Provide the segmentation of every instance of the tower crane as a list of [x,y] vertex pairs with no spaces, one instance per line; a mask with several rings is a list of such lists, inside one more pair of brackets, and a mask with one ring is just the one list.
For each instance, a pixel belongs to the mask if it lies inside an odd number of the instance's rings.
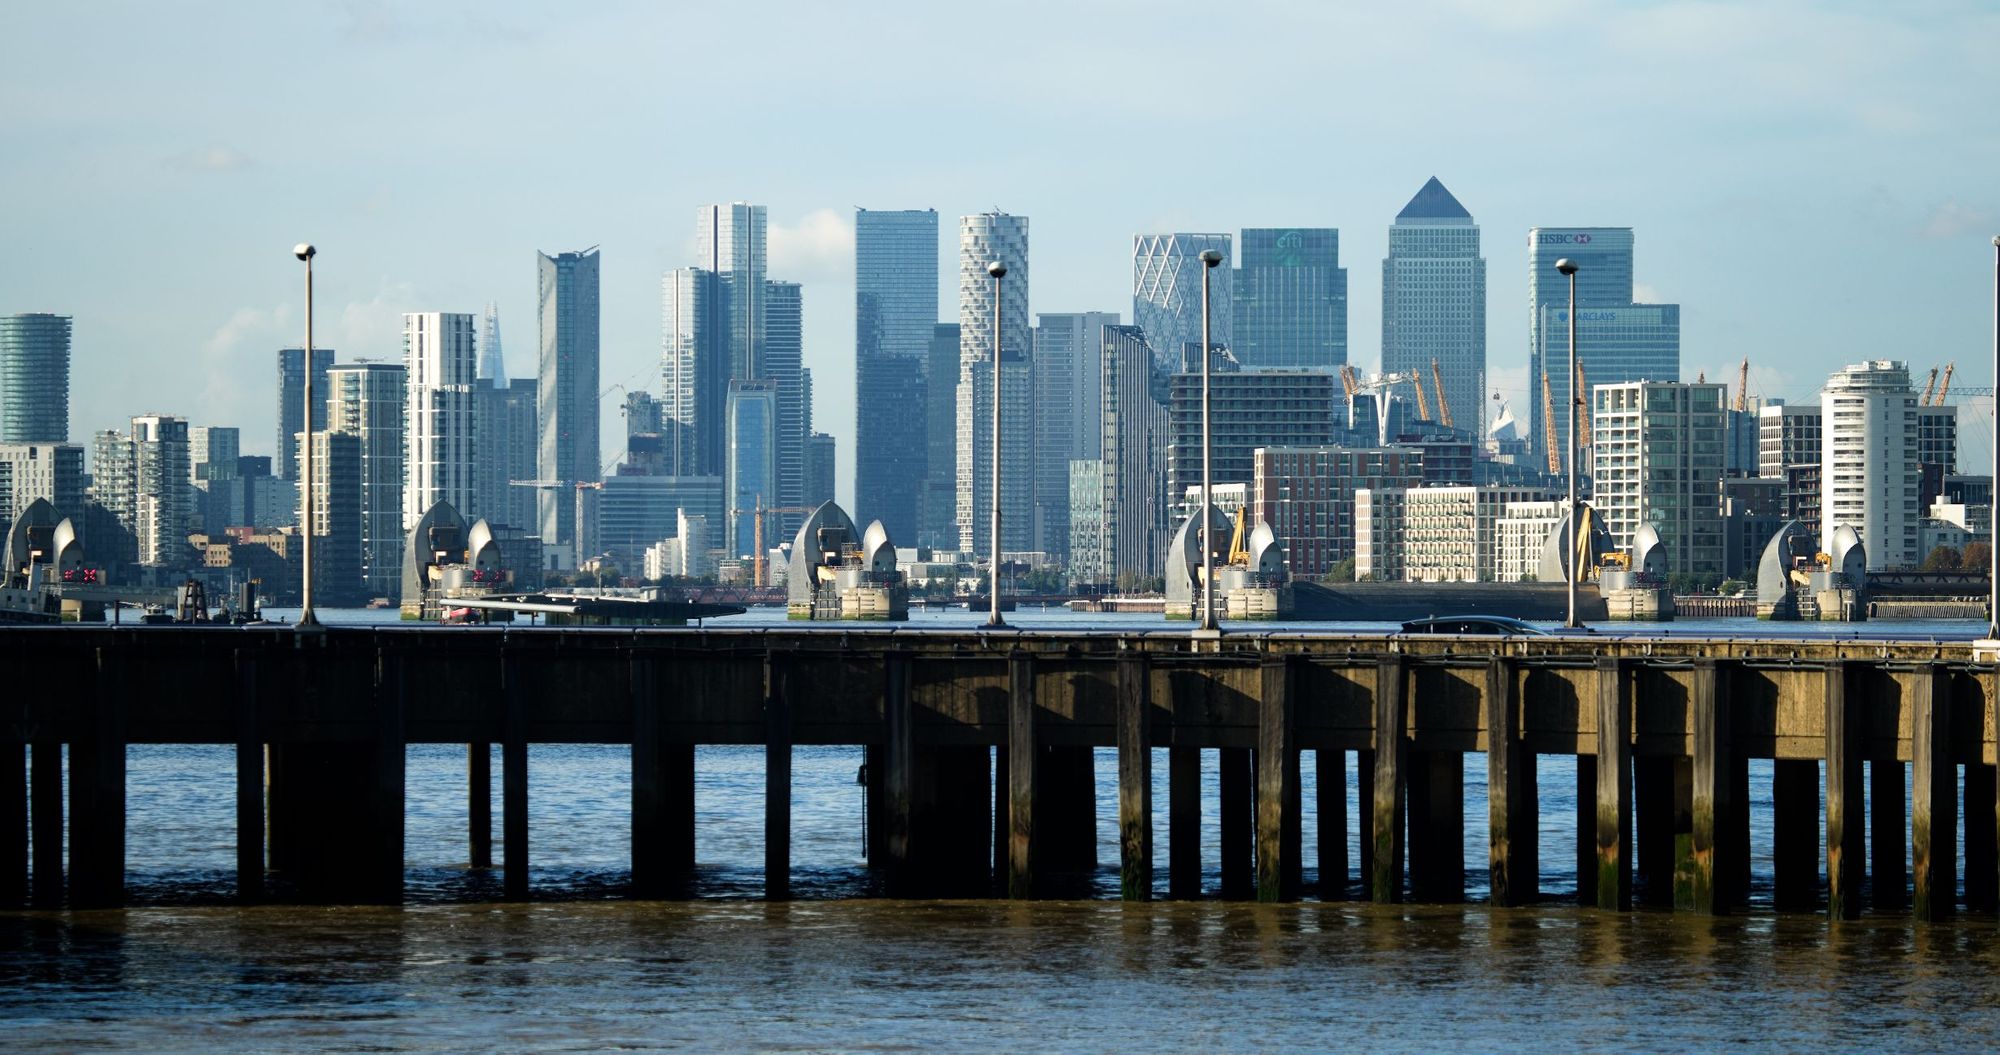
[[1542,373],[1542,394],[1545,429],[1545,442],[1549,472],[1553,476],[1561,476],[1562,469],[1561,454],[1559,450],[1558,437],[1553,411],[1552,389],[1546,372]]
[[1941,383],[1934,406],[1940,406],[1944,405],[1946,397],[1950,390],[1952,378],[1955,368],[1955,362],[1948,362],[1943,372]]
[[[765,507],[761,491],[756,498],[756,505],[753,511],[753,586],[762,587],[767,585],[767,550],[764,540],[764,529],[766,517],[772,514],[811,514],[816,507],[799,506],[779,507]],[[730,518],[732,524],[743,511],[739,509],[733,509]]]
[[1579,448],[1593,446],[1593,440],[1591,424],[1591,410],[1588,387],[1582,362],[1578,360],[1575,380],[1575,388],[1572,394],[1573,401],[1582,408],[1577,417],[1577,426],[1579,430],[1578,444]]
[[1934,366],[1929,371],[1925,389],[1919,402],[1920,407],[1932,405],[1933,398],[1940,369]]
[[1419,372],[1413,372],[1408,376],[1414,386],[1418,409],[1419,420],[1430,421],[1431,417],[1424,387]]
[[1438,360],[1434,357],[1431,366],[1439,412],[1439,423],[1448,428],[1452,427],[1453,422],[1439,368]]
[[1749,367],[1749,361],[1746,355],[1740,366],[1738,382],[1733,407],[1736,412],[1744,412],[1747,408],[1747,375]]
[[1358,393],[1359,385],[1355,371],[1351,364],[1343,364],[1340,369],[1340,378],[1347,398],[1351,400]]

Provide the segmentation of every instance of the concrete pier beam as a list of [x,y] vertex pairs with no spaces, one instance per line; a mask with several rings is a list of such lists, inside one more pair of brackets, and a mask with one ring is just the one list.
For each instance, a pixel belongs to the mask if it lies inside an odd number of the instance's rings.
[[1405,657],[1398,654],[1377,661],[1374,700],[1374,750],[1370,813],[1370,841],[1372,845],[1369,884],[1372,901],[1384,903],[1400,902],[1403,896],[1403,845],[1404,793],[1403,772],[1407,757],[1407,670]]
[[475,741],[466,745],[467,769],[467,806],[468,866],[473,869],[490,870],[493,866],[492,798],[491,793],[491,742]]
[[1595,755],[1578,754],[1574,759],[1576,776],[1575,813],[1576,850],[1577,854],[1576,877],[1579,905],[1589,906],[1597,904],[1597,852],[1596,841],[1597,819],[1597,760]]
[[1865,856],[1864,803],[1861,694],[1854,685],[1857,672],[1848,664],[1837,660],[1826,668],[1824,694],[1826,714],[1825,727],[1826,862],[1828,881],[1828,913],[1833,919],[1855,919],[1860,917]]
[[1175,899],[1186,900],[1200,898],[1202,871],[1201,826],[1201,752],[1200,748],[1175,746],[1168,750],[1169,772],[1169,896]]
[[1987,912],[1994,910],[1996,890],[1996,840],[1995,767],[1976,761],[1969,761],[1964,765],[1962,786],[1963,868],[1964,905],[1969,910]]
[[503,895],[508,900],[526,900],[529,895],[528,754],[527,731],[528,691],[522,659],[517,655],[503,659],[502,785]]
[[1254,813],[1255,779],[1251,749],[1225,747],[1218,749],[1219,815],[1218,833],[1221,880],[1221,896],[1226,900],[1247,900],[1254,896]]
[[378,650],[375,683],[375,716],[368,787],[367,875],[362,894],[369,903],[400,904],[404,895],[405,798],[407,735],[406,730],[409,684],[403,660]]
[[911,656],[895,650],[884,657],[884,721],[885,741],[881,753],[880,843],[884,855],[878,863],[886,869],[891,891],[906,889],[910,881],[915,759],[913,740],[912,687]]
[[792,787],[792,745],[794,693],[790,685],[791,673],[780,657],[767,652],[764,665],[765,771],[765,896],[771,900],[789,899],[791,893],[790,870]]
[[61,905],[64,894],[64,861],[63,747],[60,741],[51,736],[33,740],[30,776],[31,880],[30,902],[37,907],[55,907]]
[[1634,757],[1634,805],[1635,825],[1634,840],[1640,881],[1636,899],[1647,906],[1672,908],[1674,901],[1675,846],[1675,758],[1664,756]]
[[[672,731],[662,712],[672,702],[661,696],[657,658],[640,653],[633,656],[629,666],[633,721],[632,760],[632,853],[634,894],[647,900],[687,895],[694,865],[694,745]],[[505,748],[503,744],[503,782],[506,778]],[[503,785],[503,812],[507,789]],[[525,810],[525,785],[521,790]]]
[[1120,655],[1118,662],[1118,724],[1117,731],[1121,884],[1121,896],[1124,900],[1141,901],[1151,900],[1153,881],[1151,724],[1150,669],[1144,654]]
[[1318,895],[1322,901],[1345,900],[1349,895],[1350,861],[1348,847],[1346,776],[1346,752],[1340,749],[1320,748],[1315,751],[1316,836],[1318,848]]
[[1690,760],[1691,868],[1689,910],[1714,916],[1728,912],[1736,902],[1731,889],[1739,864],[1733,857],[1740,850],[1730,836],[1735,810],[1735,788],[1731,776],[1736,753],[1731,722],[1729,690],[1733,668],[1711,659],[1699,659],[1694,663],[1692,690],[1692,756]]
[[1412,896],[1420,902],[1453,903],[1464,900],[1465,868],[1464,757],[1458,752],[1411,751],[1406,756],[1405,798],[1409,883]]
[[1956,852],[1957,806],[1956,774],[1950,735],[1951,708],[1946,672],[1940,663],[1924,666],[1916,676],[1912,704],[1912,794],[1911,811],[1912,913],[1919,920],[1940,920],[1952,914],[1957,884]]
[[127,698],[121,666],[105,649],[97,649],[95,692],[82,712],[69,750],[69,902],[72,908],[101,908],[122,905],[124,897],[126,755],[124,720]]
[[17,907],[26,901],[28,886],[28,858],[29,852],[27,750],[26,743],[13,740],[0,741],[0,905],[8,908]]
[[1034,654],[1017,650],[1008,655],[1009,841],[1007,888],[1009,898],[1026,899],[1034,896],[1037,864],[1036,813],[1040,753],[1036,735]]
[[1037,866],[1044,874],[1062,873],[1074,878],[1091,874],[1098,865],[1095,759],[1092,747],[1079,745],[1043,745],[1038,765],[1036,796],[1042,808],[1036,824]]
[[239,650],[234,654],[236,679],[235,724],[235,795],[237,898],[244,903],[255,903],[265,896],[266,782],[265,753],[260,720],[261,699],[258,666],[255,657]]
[[1302,834],[1300,762],[1295,732],[1298,672],[1293,656],[1266,657],[1260,666],[1259,741],[1257,752],[1257,898],[1265,902],[1284,902],[1297,900],[1302,873]]
[[1630,697],[1630,677],[1627,661],[1603,656],[1596,664],[1597,751],[1596,782],[1596,905],[1604,909],[1627,910],[1631,907],[1632,848],[1632,735]]
[[1526,904],[1538,899],[1538,816],[1535,757],[1523,742],[1520,700],[1513,666],[1497,657],[1487,664],[1484,696],[1488,745],[1489,883],[1491,903],[1504,906]]

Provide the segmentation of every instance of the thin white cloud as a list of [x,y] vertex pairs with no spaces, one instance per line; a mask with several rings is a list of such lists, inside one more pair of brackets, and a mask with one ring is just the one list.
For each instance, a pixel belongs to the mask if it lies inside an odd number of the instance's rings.
[[852,282],[855,234],[849,221],[831,208],[810,212],[794,224],[770,223],[767,233],[768,272],[772,278],[803,282]]
[[1995,226],[1993,213],[1950,199],[1935,208],[1920,227],[1918,233],[1927,238],[1944,239],[1989,232]]
[[224,145],[212,145],[207,147],[190,150],[167,158],[166,163],[169,167],[188,170],[220,172],[239,171],[253,167],[255,163],[250,156],[235,148]]

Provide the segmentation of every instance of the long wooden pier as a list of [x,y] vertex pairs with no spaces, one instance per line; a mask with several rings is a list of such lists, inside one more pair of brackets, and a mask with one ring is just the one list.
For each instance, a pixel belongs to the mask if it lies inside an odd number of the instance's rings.
[[[1682,637],[1464,639],[1249,633],[1198,643],[1181,634],[784,630],[87,628],[0,630],[11,686],[0,708],[0,903],[97,907],[124,901],[127,745],[171,743],[234,744],[239,895],[392,903],[403,895],[404,751],[412,743],[468,744],[469,859],[492,866],[491,745],[501,744],[504,893],[529,895],[527,745],[588,742],[631,746],[632,887],[635,897],[685,896],[694,865],[696,745],[747,744],[766,748],[766,893],[789,894],[792,748],[805,744],[866,745],[870,857],[896,893],[1036,896],[1055,876],[1095,867],[1092,748],[1117,748],[1122,891],[1147,899],[1160,866],[1173,897],[1199,894],[1202,751],[1218,751],[1224,897],[1454,901],[1466,896],[1464,754],[1483,754],[1489,775],[1490,899],[1508,905],[1539,897],[1537,755],[1576,757],[1579,892],[1586,903],[1621,910],[1639,900],[1707,914],[1742,907],[1750,880],[1749,760],[1774,759],[1776,904],[1850,919],[1868,908],[1936,919],[1963,906],[1992,911],[2000,886],[1996,847],[1994,667],[1975,663],[1968,644],[1816,639],[1704,640]],[[1303,890],[1300,757],[1315,752],[1320,889]],[[1346,757],[1359,765],[1360,861],[1347,861]],[[1154,861],[1153,812],[1165,805],[1171,860]],[[1155,748],[1169,765],[1168,802],[1153,801]]]

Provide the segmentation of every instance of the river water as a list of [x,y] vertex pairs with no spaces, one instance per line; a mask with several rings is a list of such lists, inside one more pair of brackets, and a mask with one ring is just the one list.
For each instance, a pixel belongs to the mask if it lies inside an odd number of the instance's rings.
[[[1486,906],[1484,759],[1467,757],[1467,905],[1379,906],[1341,902],[1264,906],[1219,901],[1214,756],[1204,758],[1206,901],[1117,903],[1115,754],[1097,752],[1098,868],[1073,901],[882,901],[864,860],[858,748],[799,748],[794,762],[794,903],[762,902],[762,749],[709,747],[697,751],[697,900],[662,904],[629,901],[629,751],[612,746],[533,746],[530,753],[531,903],[500,904],[498,874],[466,868],[463,747],[416,745],[407,758],[407,906],[399,908],[233,907],[233,750],[206,746],[134,746],[128,758],[128,876],[134,908],[96,912],[0,912],[0,1048],[11,1050],[819,1050],[1255,1048],[1458,1049],[1804,1047],[1989,1049],[2000,1043],[2000,947],[1990,915],[1921,927],[1894,913],[1842,924],[1770,909],[1770,763],[1752,763],[1753,907],[1720,921],[1658,911],[1611,914],[1575,907],[1574,761],[1540,759],[1542,906],[1505,910]],[[1824,628],[1717,621],[1671,624],[1674,634],[1779,632],[1975,637],[1984,627],[1963,623]],[[1159,619],[1022,612],[1009,621],[1034,628],[1160,629]],[[1318,882],[1313,759],[1302,763],[1306,879]],[[979,620],[963,612],[920,613],[918,625],[966,627]],[[1169,847],[1162,809],[1154,831],[1161,893]],[[1155,804],[1167,801],[1165,755],[1155,760]],[[381,614],[329,612],[329,622],[374,622]],[[1349,832],[1360,832],[1349,764]]]

